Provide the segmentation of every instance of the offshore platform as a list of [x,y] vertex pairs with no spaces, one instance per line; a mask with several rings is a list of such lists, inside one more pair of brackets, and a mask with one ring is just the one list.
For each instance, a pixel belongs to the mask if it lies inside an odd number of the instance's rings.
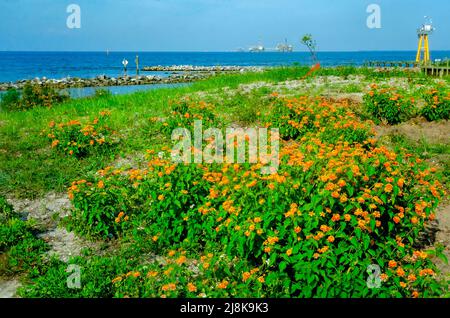
[[286,38],[284,43],[281,43],[276,46],[276,50],[279,52],[293,52],[293,46],[289,44],[288,43]]
[[274,48],[265,48],[265,47],[261,42],[257,45],[252,46],[247,50],[250,52],[267,52],[265,51],[274,52],[293,52],[293,45],[289,44],[288,43],[287,39],[285,39],[284,43],[280,43]]

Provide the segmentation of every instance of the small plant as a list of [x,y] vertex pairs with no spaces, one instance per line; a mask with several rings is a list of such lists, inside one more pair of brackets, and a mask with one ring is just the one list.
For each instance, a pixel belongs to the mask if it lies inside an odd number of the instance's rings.
[[117,141],[113,139],[114,131],[108,127],[106,123],[110,114],[108,111],[102,111],[96,119],[83,125],[80,120],[71,120],[67,122],[56,124],[53,120],[49,125],[49,131],[46,133],[51,143],[51,147],[64,154],[81,158],[88,156],[90,154],[109,149],[117,143]]
[[15,89],[9,89],[2,97],[1,95],[0,104],[0,108],[6,110],[11,110],[16,108],[20,103],[20,92],[19,92]]
[[41,254],[45,252],[48,248],[45,242],[36,238],[33,223],[29,221],[23,221],[14,211],[11,205],[10,206],[4,197],[0,197],[0,253],[5,256],[0,259],[0,274],[12,274],[20,272],[32,270],[34,266],[41,261]]
[[2,196],[0,196],[0,221],[2,221],[2,222],[13,216],[14,216],[14,211],[12,205],[9,204],[6,199]]
[[389,124],[397,124],[405,121],[409,119],[413,116],[415,108],[414,101],[412,98],[407,98],[394,89],[389,89],[379,88],[376,84],[372,84],[371,89],[364,97],[365,110],[377,119],[375,120],[381,121],[385,121]]
[[450,93],[443,85],[439,85],[439,86],[430,90],[425,93],[423,97],[425,101],[425,105],[421,112],[422,116],[424,116],[428,121],[432,121],[444,119],[450,119]]
[[105,89],[99,88],[100,89],[96,89],[94,95],[95,98],[107,98],[112,96],[112,94],[110,90],[109,89]]
[[160,129],[166,136],[170,137],[174,129],[179,128],[186,128],[193,132],[194,125],[194,121],[201,120],[203,127],[207,128],[210,127],[214,127],[216,122],[216,117],[213,106],[202,101],[198,102],[186,98],[179,101],[172,102],[171,107],[171,111],[166,120],[161,123]]

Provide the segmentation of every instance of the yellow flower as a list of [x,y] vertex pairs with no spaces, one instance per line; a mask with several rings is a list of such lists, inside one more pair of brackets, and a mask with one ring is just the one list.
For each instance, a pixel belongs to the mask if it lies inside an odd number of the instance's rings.
[[155,277],[159,274],[158,273],[157,271],[150,271],[149,273],[148,271],[147,277]]
[[338,184],[339,187],[343,187],[347,184],[346,183],[344,180],[340,179],[337,184]]
[[173,270],[173,269],[174,268],[170,267],[164,271],[164,275],[166,276],[169,276]]
[[229,283],[227,280],[223,280],[223,281],[219,283],[217,287],[220,289],[226,289]]
[[405,275],[405,271],[400,267],[399,267],[396,272],[399,277],[403,277]]
[[184,264],[186,261],[186,256],[182,255],[184,256],[180,256],[176,261],[177,264],[180,265]]
[[393,268],[397,267],[397,262],[393,260],[390,260],[388,263],[389,268]]
[[118,282],[122,281],[122,277],[120,276],[117,277],[112,280],[112,282],[113,284]]
[[384,189],[385,192],[388,193],[392,192],[393,188],[394,187],[390,184],[387,184]]
[[197,291],[197,287],[192,283],[188,283],[187,288],[189,292],[195,292]]
[[246,185],[248,186],[246,187],[250,188],[256,186],[257,182],[257,180],[254,180]]
[[338,214],[334,214],[331,220],[334,222],[341,220],[340,219],[340,215]]
[[176,285],[173,283],[168,283],[170,284],[163,285],[162,288],[163,291],[172,291],[176,290]]
[[288,256],[292,255],[292,249],[293,248],[289,249],[286,251],[286,255]]
[[175,255],[176,253],[176,251],[172,250],[170,250],[168,254],[169,257],[171,257]]

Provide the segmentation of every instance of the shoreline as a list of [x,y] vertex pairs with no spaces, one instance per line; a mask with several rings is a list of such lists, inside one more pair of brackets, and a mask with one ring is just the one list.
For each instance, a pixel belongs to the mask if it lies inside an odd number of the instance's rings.
[[150,71],[155,72],[155,71],[178,72],[235,72],[254,71],[258,71],[263,69],[266,67],[258,66],[238,66],[234,65],[228,66],[223,66],[219,65],[213,66],[206,66],[184,65],[173,65],[169,66],[158,65],[154,66],[145,66],[140,70],[145,72]]
[[128,75],[116,77],[111,77],[104,75],[100,75],[93,78],[87,78],[67,77],[60,79],[49,79],[45,77],[28,80],[21,80],[14,82],[0,82],[0,92],[12,89],[22,89],[28,82],[37,85],[50,85],[58,89],[94,87],[123,86],[145,85],[154,84],[169,84],[188,83],[204,79],[222,73],[241,73],[255,71],[262,71],[266,68],[253,66],[201,66],[185,65],[159,66],[147,66],[142,68],[141,72],[173,72],[169,76],[165,77],[153,75]]

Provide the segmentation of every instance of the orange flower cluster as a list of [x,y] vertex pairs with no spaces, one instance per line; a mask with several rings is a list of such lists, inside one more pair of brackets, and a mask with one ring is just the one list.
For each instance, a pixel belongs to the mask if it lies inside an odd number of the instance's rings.
[[49,124],[49,131],[47,132],[47,136],[51,142],[51,147],[56,149],[71,156],[75,155],[80,158],[85,156],[92,150],[102,146],[103,145],[112,145],[112,140],[108,137],[114,133],[105,123],[109,114],[101,112],[99,118],[95,118],[93,121],[83,125],[80,120],[70,120],[67,122],[56,124],[53,120]]

